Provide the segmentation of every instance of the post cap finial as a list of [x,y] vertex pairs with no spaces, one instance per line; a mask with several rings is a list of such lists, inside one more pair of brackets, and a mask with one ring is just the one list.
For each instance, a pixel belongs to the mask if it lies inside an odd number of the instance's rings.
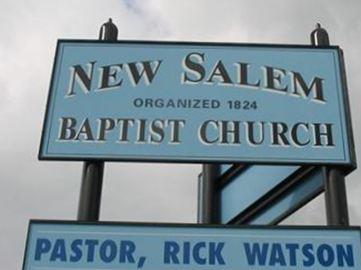
[[316,23],[316,29],[314,29],[311,33],[311,44],[317,46],[329,46],[329,37],[327,31],[323,28],[322,28],[320,23]]
[[118,32],[118,30],[116,26],[112,21],[112,18],[109,18],[109,20],[101,26],[100,32],[99,35],[99,39],[102,40],[114,41],[117,40]]

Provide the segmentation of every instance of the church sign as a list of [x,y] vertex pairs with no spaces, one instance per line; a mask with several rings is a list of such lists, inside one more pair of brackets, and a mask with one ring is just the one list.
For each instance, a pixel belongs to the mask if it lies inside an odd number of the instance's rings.
[[176,224],[108,223],[87,223],[56,221],[43,221],[39,220],[30,222],[24,259],[23,270],[57,270],[92,269],[155,270],[181,269],[186,270],[216,270],[220,269],[261,270],[265,269],[274,270],[288,269],[301,270],[343,269],[361,269],[361,253],[360,227],[344,228],[312,227],[270,227],[208,226]]
[[116,42],[61,40],[58,43],[49,95],[39,158],[47,160],[80,160],[93,159],[134,161],[209,162],[216,161],[225,163],[238,162],[267,163],[329,164],[350,165],[354,164],[354,156],[348,102],[341,50],[335,46],[324,48],[299,45],[277,45],[151,42],[122,41]]

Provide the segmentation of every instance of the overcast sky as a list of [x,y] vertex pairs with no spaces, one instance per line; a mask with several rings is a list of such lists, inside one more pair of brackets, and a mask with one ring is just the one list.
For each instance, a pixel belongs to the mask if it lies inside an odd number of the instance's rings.
[[[289,0],[257,1],[225,0],[144,0],[140,1],[98,0],[47,1],[43,0],[1,0],[0,36],[0,139],[2,143],[0,150],[0,209],[3,218],[0,224],[0,260],[2,269],[13,270],[21,268],[28,222],[30,218],[45,219],[75,219],[76,215],[82,167],[82,162],[41,162],[37,160],[37,155],[56,42],[58,38],[97,39],[100,25],[111,17],[119,29],[119,39],[202,41],[302,44],[309,44],[309,35],[318,21],[329,31],[331,43],[344,48],[357,154],[361,154],[361,119],[360,92],[361,78],[359,74],[361,54],[361,21],[359,17],[361,2],[357,0],[334,1],[328,0],[317,1],[311,0],[295,1]],[[107,163],[105,170],[101,220],[176,222],[196,222],[197,175],[200,171],[200,165],[182,165],[118,163]],[[356,170],[346,178],[351,223],[358,226],[361,222],[361,195],[360,171]],[[324,200],[321,196],[285,222],[293,224],[325,224]]]

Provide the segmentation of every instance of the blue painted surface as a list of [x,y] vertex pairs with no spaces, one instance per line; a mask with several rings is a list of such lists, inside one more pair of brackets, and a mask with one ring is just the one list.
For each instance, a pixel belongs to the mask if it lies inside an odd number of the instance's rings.
[[221,175],[228,171],[233,165],[229,164],[221,164],[219,165],[220,167],[220,173]]
[[309,175],[295,188],[294,188],[288,193],[283,196],[275,202],[266,207],[263,212],[252,219],[249,224],[259,224],[257,225],[269,224],[283,214],[289,211],[293,208],[301,204],[308,197],[313,194],[317,193],[317,191],[323,190],[324,182],[323,170],[319,169],[315,170]]
[[[311,163],[350,164],[349,144],[347,140],[345,114],[339,66],[338,53],[337,49],[235,46],[165,44],[95,43],[87,43],[63,41],[59,43],[53,77],[40,157],[54,159],[68,158],[79,159],[89,158],[129,160],[174,161],[189,161],[193,162],[218,161],[226,163],[240,162]],[[196,80],[197,75],[185,70],[183,62],[186,55],[195,52],[204,54],[204,66],[207,79],[218,60],[222,61],[233,81],[236,80],[237,71],[234,63],[241,62],[250,63],[249,82],[256,82],[263,74],[262,67],[270,66],[287,70],[281,84],[291,86],[292,80],[288,72],[299,72],[307,83],[315,76],[322,77],[325,102],[314,102],[310,93],[310,98],[301,98],[290,93],[284,94],[262,88],[219,84],[219,77],[213,78],[214,84],[205,83],[181,84],[182,76],[186,71],[189,76]],[[179,132],[179,142],[171,143],[171,123],[165,123],[164,136],[161,142],[150,143],[150,137],[160,138],[150,132],[146,125],[146,141],[139,143],[136,139],[139,133],[138,122],[128,129],[128,141],[119,142],[120,124],[105,133],[105,141],[87,140],[83,133],[77,140],[60,140],[61,118],[71,117],[78,121],[73,131],[79,133],[81,125],[87,118],[94,138],[99,137],[99,118],[120,119],[145,119],[147,124],[156,119],[168,120],[173,119],[184,121],[184,125]],[[297,122],[314,123],[328,123],[332,125],[334,147],[314,147],[310,145],[298,147],[292,144],[286,147],[271,145],[269,122],[283,122],[290,128]],[[200,140],[199,129],[207,120],[241,121],[240,144],[226,144],[222,143],[206,144]],[[176,101],[180,99],[203,100],[214,100],[220,104],[219,108],[170,108],[138,107],[134,105],[136,99],[159,99]],[[136,87],[132,85],[126,63],[144,61],[162,61],[152,83],[148,84],[142,77]],[[69,86],[71,82],[71,67],[77,65],[88,71],[86,64],[95,61],[91,88],[88,92],[81,89],[79,80],[75,80],[73,94],[69,96]],[[243,123],[247,121],[265,122],[265,138],[263,144],[256,146],[252,145],[245,139],[246,133]],[[99,91],[100,77],[99,71],[105,65],[115,65],[121,63],[123,68],[109,81],[114,84],[122,79],[122,86]],[[257,109],[229,109],[228,101],[257,102]],[[219,132],[214,126],[209,125],[206,132],[209,139],[216,139]],[[312,137],[311,128],[309,135],[300,127],[299,132],[300,139],[304,141]]]
[[350,230],[305,227],[277,228],[270,228],[204,227],[200,225],[197,227],[157,225],[157,226],[133,224],[134,225],[118,224],[107,225],[101,224],[75,224],[57,223],[49,224],[39,221],[30,225],[25,257],[24,270],[106,269],[113,270],[117,269],[130,270],[140,269],[151,270],[181,269],[186,270],[240,269],[244,270],[283,269],[305,269],[314,270],[329,269],[361,269],[360,229],[356,228]]
[[[282,182],[291,174],[298,170],[301,166],[275,166],[255,165],[249,167],[224,187],[221,191],[221,222],[224,224],[228,222],[240,213]],[[283,212],[279,209],[276,209],[271,215],[279,215]]]

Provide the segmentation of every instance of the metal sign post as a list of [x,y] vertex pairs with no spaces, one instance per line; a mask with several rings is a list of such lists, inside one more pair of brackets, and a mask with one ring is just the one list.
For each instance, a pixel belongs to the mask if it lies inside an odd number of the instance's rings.
[[[82,180],[80,194],[78,209],[78,214],[77,219],[80,221],[95,221],[99,220],[102,187],[104,167],[104,161],[85,161],[83,167]],[[110,18],[108,22],[103,24],[100,30],[99,36],[99,40],[110,41],[116,41],[118,33],[117,27],[113,24]]]
[[[335,225],[348,226],[349,222],[346,191],[344,174],[339,168],[335,167],[324,167],[324,170],[326,170],[325,195],[327,222],[328,225]],[[311,44],[315,46],[330,46],[329,37],[327,31],[321,27],[322,26],[318,23],[315,30],[311,34]]]
[[203,164],[202,169],[202,177],[199,177],[199,186],[198,205],[200,206],[198,210],[198,223],[207,224],[215,224],[219,223],[219,198],[217,190],[217,179],[220,174],[220,165],[214,164]]
[[349,221],[348,210],[347,199],[345,183],[345,179],[343,173],[340,169],[334,168],[326,168],[327,172],[327,176],[325,186],[325,198],[326,206],[327,224],[330,225],[349,226]]

